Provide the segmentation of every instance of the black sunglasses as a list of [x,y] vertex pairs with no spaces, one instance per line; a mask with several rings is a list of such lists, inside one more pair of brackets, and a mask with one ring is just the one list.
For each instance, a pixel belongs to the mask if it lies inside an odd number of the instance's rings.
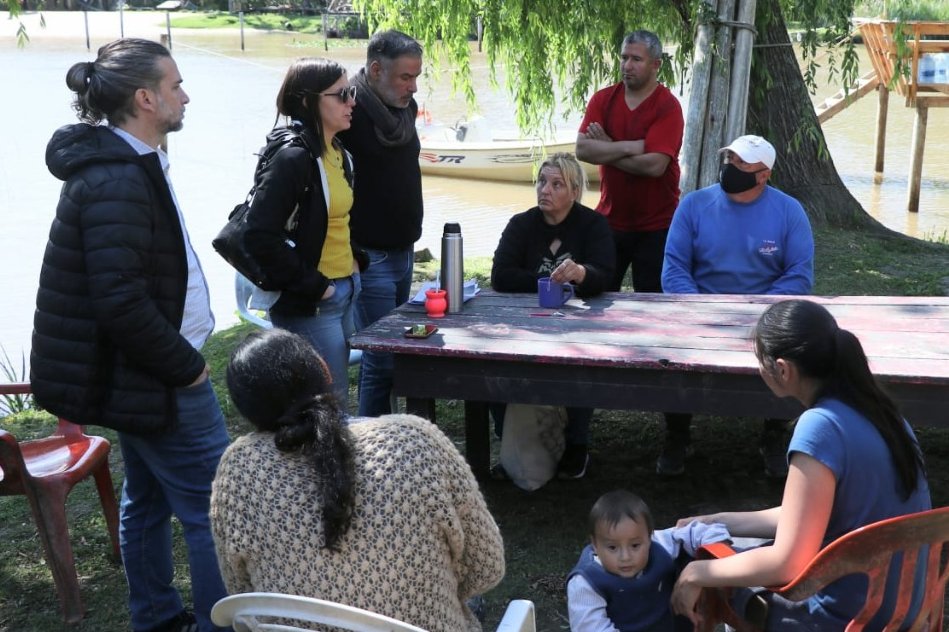
[[337,92],[325,93],[317,93],[323,96],[335,96],[341,103],[345,104],[351,99],[355,101],[356,97],[356,86],[349,86],[341,89]]

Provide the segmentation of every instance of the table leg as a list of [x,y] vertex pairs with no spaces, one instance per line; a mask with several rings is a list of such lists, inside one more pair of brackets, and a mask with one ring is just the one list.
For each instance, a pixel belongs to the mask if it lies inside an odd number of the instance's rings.
[[406,397],[406,410],[407,414],[413,414],[427,419],[436,424],[436,415],[435,400],[428,398],[416,398]]
[[488,478],[490,466],[490,434],[488,412],[488,403],[479,401],[465,401],[465,425],[466,457],[476,477],[480,480]]

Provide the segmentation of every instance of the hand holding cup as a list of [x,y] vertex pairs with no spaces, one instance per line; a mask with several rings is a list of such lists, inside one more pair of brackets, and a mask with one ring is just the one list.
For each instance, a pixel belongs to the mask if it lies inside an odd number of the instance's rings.
[[550,276],[551,281],[562,284],[567,283],[580,284],[584,281],[586,274],[586,269],[581,265],[568,258],[561,263],[558,267],[554,269]]
[[552,308],[560,307],[574,296],[574,289],[572,285],[568,283],[559,283],[554,281],[549,277],[543,277],[538,279],[538,294],[539,304],[541,307]]

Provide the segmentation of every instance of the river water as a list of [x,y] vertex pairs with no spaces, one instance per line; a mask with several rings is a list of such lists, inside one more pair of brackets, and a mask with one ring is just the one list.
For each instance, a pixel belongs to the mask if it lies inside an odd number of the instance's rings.
[[[246,33],[244,52],[237,31],[215,33],[172,31],[173,51],[190,97],[183,130],[168,137],[171,173],[192,239],[208,277],[218,328],[236,323],[232,269],[210,248],[210,240],[226,219],[227,212],[246,194],[262,139],[275,120],[274,98],[289,60],[299,56],[324,55],[340,60],[353,74],[364,63],[364,47],[357,43],[323,49],[323,39],[291,33]],[[0,64],[6,76],[0,110],[0,290],[3,317],[0,321],[0,344],[15,363],[28,351],[36,284],[49,225],[53,216],[60,185],[45,169],[44,147],[55,128],[75,120],[64,78],[71,63],[93,59],[97,47],[121,35],[158,39],[166,27],[161,13],[125,13],[121,23],[118,13],[88,13],[91,51],[87,52],[83,14],[46,13],[47,29],[40,28],[37,15],[23,16],[31,41],[25,49],[17,49],[14,42],[15,21],[0,20]],[[931,239],[947,235],[949,223],[949,109],[931,109],[919,214],[905,212],[913,114],[894,94],[890,106],[884,183],[872,184],[876,98],[864,98],[823,126],[832,156],[843,181],[867,210],[889,227],[910,235]],[[461,222],[467,255],[490,255],[509,216],[534,204],[533,186],[528,185],[424,177],[425,222],[419,246],[437,254],[441,228],[446,221]],[[451,94],[449,72],[443,69],[439,74],[423,77],[417,98],[440,122],[453,123],[467,116],[462,97]],[[504,91],[490,88],[485,59],[476,53],[472,63],[481,113],[498,129],[514,128],[513,109]],[[559,124],[564,129],[575,129],[582,114],[574,113]],[[592,191],[583,200],[593,206],[598,196]]]

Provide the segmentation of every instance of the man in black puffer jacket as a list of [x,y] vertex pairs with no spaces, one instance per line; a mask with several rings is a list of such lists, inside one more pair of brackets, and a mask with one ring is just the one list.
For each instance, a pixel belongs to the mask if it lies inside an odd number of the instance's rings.
[[[187,97],[176,65],[165,47],[147,40],[122,39],[100,48],[96,61],[76,63],[67,74],[67,85],[76,93],[75,108],[83,122],[56,130],[47,148],[46,161],[52,174],[65,182],[45,253],[38,290],[31,357],[31,385],[37,402],[49,411],[77,423],[102,425],[117,430],[126,471],[121,504],[120,544],[128,583],[132,627],[136,632],[217,630],[208,619],[212,605],[226,594],[218,568],[208,518],[211,485],[219,459],[229,441],[221,411],[208,377],[208,368],[200,350],[213,329],[208,290],[167,175],[168,158],[164,151],[168,132],[181,130]],[[181,521],[189,551],[195,613],[186,610],[174,585],[170,520],[173,513]]]

